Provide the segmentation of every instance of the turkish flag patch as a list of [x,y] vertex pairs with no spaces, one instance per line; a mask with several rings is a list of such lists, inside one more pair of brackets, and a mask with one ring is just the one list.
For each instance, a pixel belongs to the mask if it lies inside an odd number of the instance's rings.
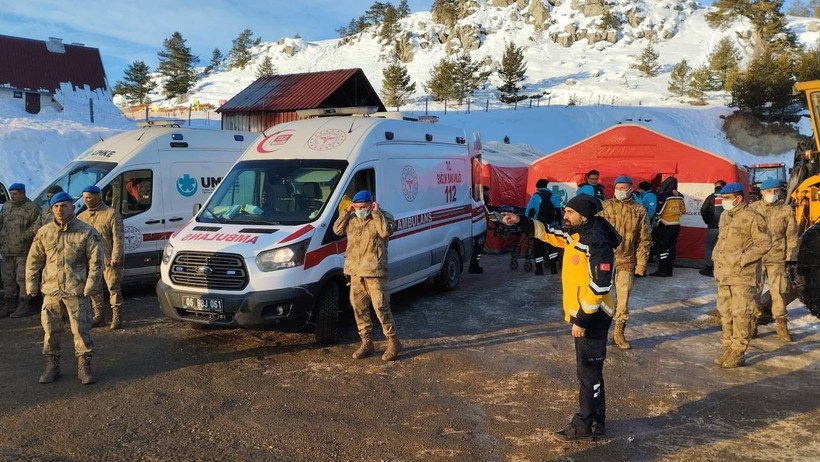
[[611,271],[611,264],[609,263],[600,263],[599,265],[599,269],[602,271],[607,272]]

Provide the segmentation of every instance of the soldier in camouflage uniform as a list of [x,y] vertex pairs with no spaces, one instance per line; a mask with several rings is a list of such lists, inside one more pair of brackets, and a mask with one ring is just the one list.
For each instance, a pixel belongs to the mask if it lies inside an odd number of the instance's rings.
[[359,191],[354,196],[350,205],[340,214],[333,227],[334,233],[340,236],[347,235],[347,245],[345,257],[344,273],[350,277],[350,298],[362,342],[360,347],[353,353],[353,358],[362,359],[375,351],[371,336],[372,324],[369,311],[371,303],[381,324],[383,332],[387,340],[387,347],[382,357],[383,361],[393,361],[403,348],[396,335],[387,286],[387,266],[388,262],[387,241],[395,228],[392,216],[379,208],[369,191]]
[[[749,206],[763,216],[772,242],[771,250],[763,256],[761,280],[763,276],[768,277],[769,288],[772,299],[772,313],[776,322],[776,331],[779,338],[784,342],[791,342],[792,338],[788,330],[788,316],[784,297],[789,291],[786,275],[786,262],[796,261],[798,248],[798,232],[794,212],[791,207],[780,200],[781,189],[779,181],[775,179],[765,180],[761,185],[762,200],[753,203]],[[751,337],[756,338],[758,324],[757,319],[762,314],[758,311],[753,322]]]
[[[87,208],[78,215],[78,219],[92,226],[100,234],[104,255],[104,265],[103,276],[110,295],[109,301],[112,309],[112,321],[109,329],[115,330],[121,328],[121,317],[122,295],[120,285],[122,277],[124,254],[124,229],[122,216],[114,209],[103,202],[99,186],[88,186],[83,191],[83,199]],[[91,295],[91,301],[94,315],[93,322],[93,327],[102,326],[105,322],[105,317],[103,313],[104,299],[102,291]]]
[[47,189],[46,194],[46,202],[41,208],[40,217],[38,221],[37,228],[38,229],[54,220],[54,216],[50,206],[50,201],[53,196],[58,193],[63,191],[62,187],[58,185],[52,185]]
[[84,385],[96,381],[91,373],[91,361],[94,347],[91,335],[92,313],[88,297],[99,290],[103,261],[103,252],[98,233],[90,226],[76,219],[72,197],[65,192],[54,195],[50,201],[55,219],[38,231],[27,260],[26,271],[26,284],[28,295],[34,296],[41,292],[44,297],[41,320],[45,334],[43,352],[47,359],[46,370],[40,378],[40,383],[51,383],[60,376],[61,335],[63,330],[63,313],[67,312],[74,341],[75,354],[78,359],[78,377]]
[[35,311],[31,305],[31,299],[26,296],[25,275],[26,258],[37,230],[37,225],[39,220],[40,210],[26,195],[25,185],[16,182],[9,187],[10,195],[10,201],[6,202],[0,216],[0,255],[2,255],[2,274],[4,293],[4,303],[0,311],[0,318],[8,316],[15,318],[33,315]]
[[603,204],[603,210],[598,214],[607,220],[618,232],[623,239],[615,251],[615,279],[616,299],[615,330],[613,336],[614,343],[621,349],[630,349],[631,347],[624,334],[625,327],[629,317],[628,301],[633,285],[635,275],[644,276],[647,262],[652,242],[646,210],[642,205],[634,201],[632,191],[633,180],[626,176],[620,176],[615,181],[615,198],[605,200]]
[[714,274],[718,286],[717,307],[721,317],[723,353],[715,360],[715,364],[725,368],[739,367],[745,365],[745,352],[749,344],[751,325],[755,309],[755,290],[757,266],[763,257],[770,250],[771,241],[766,229],[765,219],[744,202],[742,185],[738,183],[729,183],[720,190],[724,212],[720,216],[718,238],[713,252]]

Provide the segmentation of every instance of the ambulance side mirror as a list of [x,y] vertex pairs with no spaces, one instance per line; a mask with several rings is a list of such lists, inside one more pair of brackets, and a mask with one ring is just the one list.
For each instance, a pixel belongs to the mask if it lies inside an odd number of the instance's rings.
[[193,215],[194,216],[196,216],[201,209],[202,205],[203,204],[196,203],[198,204],[194,204],[192,209]]

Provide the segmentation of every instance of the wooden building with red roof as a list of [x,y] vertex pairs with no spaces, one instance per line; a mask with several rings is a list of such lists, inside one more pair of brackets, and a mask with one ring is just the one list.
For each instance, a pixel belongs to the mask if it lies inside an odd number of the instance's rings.
[[110,93],[99,50],[79,44],[64,44],[61,39],[52,37],[47,41],[0,35],[0,98],[19,98],[24,105],[27,112],[35,114],[40,112],[41,103],[58,105],[53,99],[54,94],[65,84],[71,84],[72,88],[85,89],[90,91],[103,90]]
[[338,70],[293,74],[275,75],[258,79],[217,109],[221,116],[223,130],[240,130],[260,132],[276,124],[298,120],[296,111],[304,109],[375,106],[381,111],[385,111],[384,105],[362,70],[356,68]]

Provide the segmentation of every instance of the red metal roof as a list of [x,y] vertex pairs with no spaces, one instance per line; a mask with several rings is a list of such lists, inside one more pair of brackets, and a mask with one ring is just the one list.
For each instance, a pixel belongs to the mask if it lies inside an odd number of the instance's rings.
[[[383,111],[384,107],[375,91],[360,68],[294,74],[277,75],[258,79],[219,108],[216,112],[225,113],[267,111],[290,111],[323,107],[356,106],[377,106]],[[332,97],[333,102],[325,102]]]
[[64,44],[65,53],[50,52],[45,41],[0,35],[0,86],[9,86],[15,89],[35,91],[42,90],[53,92],[59,88],[61,83],[70,83],[80,88],[87,84],[92,90],[107,89],[105,72],[98,49],[84,46]]

